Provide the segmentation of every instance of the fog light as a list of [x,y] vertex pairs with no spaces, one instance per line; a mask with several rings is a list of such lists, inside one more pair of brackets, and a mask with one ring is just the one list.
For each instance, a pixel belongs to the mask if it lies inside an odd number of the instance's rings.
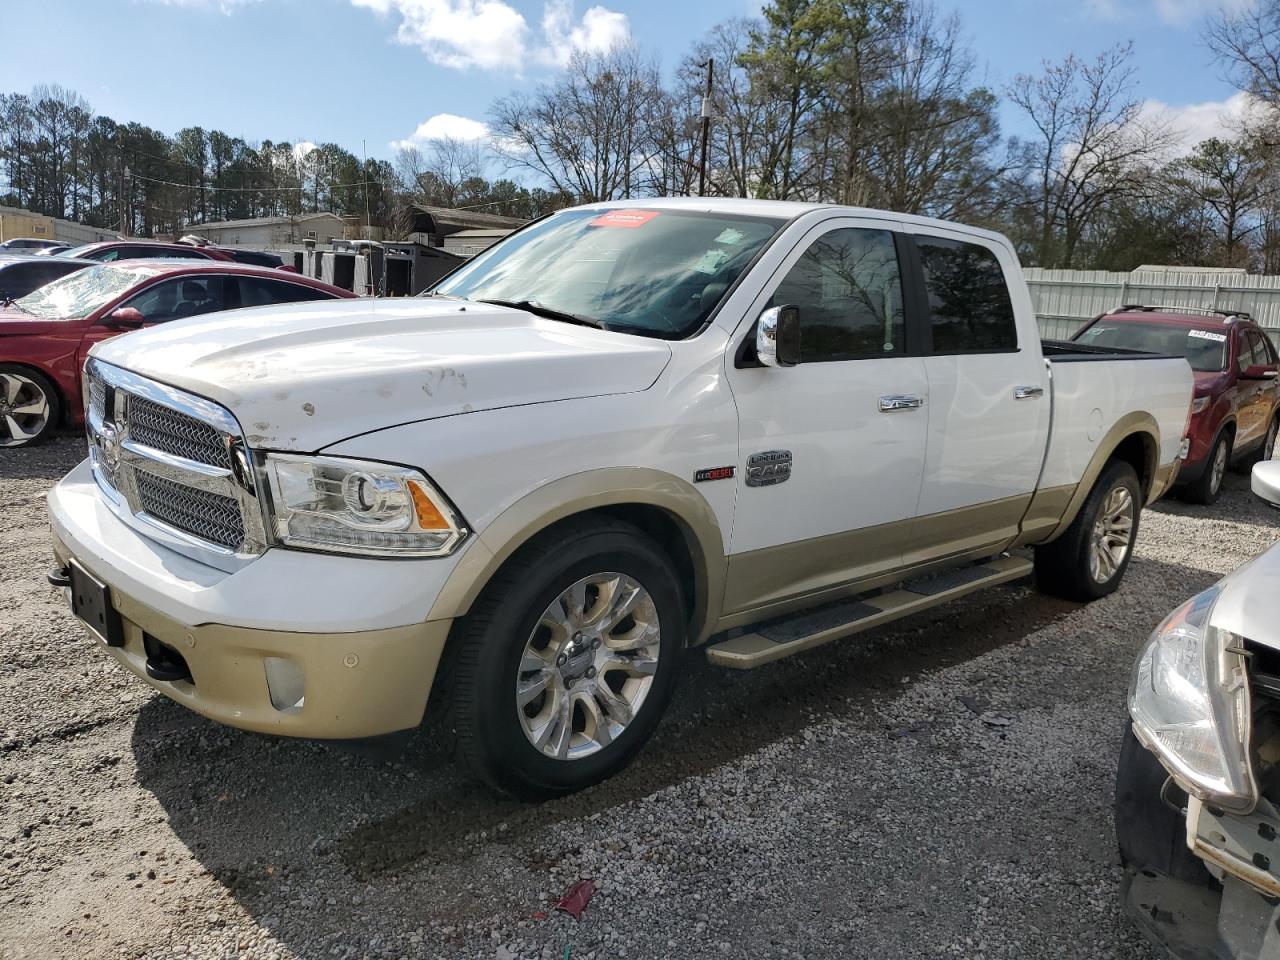
[[304,706],[305,680],[303,670],[291,661],[282,658],[268,657],[263,659],[270,700],[275,709],[282,712],[296,712]]

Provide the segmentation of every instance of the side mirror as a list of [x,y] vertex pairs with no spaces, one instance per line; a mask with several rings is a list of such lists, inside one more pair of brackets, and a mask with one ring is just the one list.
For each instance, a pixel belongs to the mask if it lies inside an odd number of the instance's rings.
[[1274,506],[1280,507],[1280,460],[1272,460],[1258,463],[1253,467],[1251,475],[1251,491],[1261,499]]
[[1271,380],[1277,378],[1277,371],[1266,366],[1256,364],[1248,367],[1241,375],[1241,379],[1256,380]]
[[757,325],[756,346],[757,357],[762,364],[769,367],[790,367],[799,363],[801,338],[799,308],[793,305],[781,305],[762,312]]
[[102,319],[102,323],[106,325],[126,329],[134,329],[142,326],[145,321],[143,314],[135,307],[120,307],[108,314]]

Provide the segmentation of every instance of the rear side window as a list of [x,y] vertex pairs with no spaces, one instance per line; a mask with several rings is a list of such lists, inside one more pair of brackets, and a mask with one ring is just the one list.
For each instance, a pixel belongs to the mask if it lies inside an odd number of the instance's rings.
[[255,277],[240,277],[235,280],[239,290],[239,301],[235,306],[249,307],[294,302],[333,299],[326,291],[300,284]]
[[814,241],[787,274],[772,297],[772,305],[794,305],[799,308],[801,327],[801,362],[825,362],[901,355],[904,345],[904,320],[902,288],[893,235],[887,231],[848,228],[833,230]]
[[958,354],[978,352],[1010,352],[1017,350],[1017,336],[1013,309],[1006,280],[996,254],[984,246],[951,239],[917,236],[916,243],[920,256],[930,311],[934,354]]

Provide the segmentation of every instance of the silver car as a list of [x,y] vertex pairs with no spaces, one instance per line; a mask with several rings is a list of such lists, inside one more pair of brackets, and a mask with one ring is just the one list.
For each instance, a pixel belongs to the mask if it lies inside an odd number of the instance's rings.
[[[1127,909],[1152,939],[1183,960],[1280,958],[1280,543],[1180,606],[1154,631],[1138,657],[1128,699],[1130,720],[1117,777],[1116,828],[1125,870],[1124,893]],[[1266,461],[1253,467],[1252,490],[1264,500],[1280,508],[1280,461]]]

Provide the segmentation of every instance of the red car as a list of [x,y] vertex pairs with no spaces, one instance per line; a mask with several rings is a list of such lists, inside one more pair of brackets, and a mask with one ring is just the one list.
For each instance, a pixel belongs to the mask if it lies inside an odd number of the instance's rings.
[[230,262],[236,259],[227,252],[213,247],[196,247],[190,244],[161,242],[144,240],[112,240],[86,244],[59,252],[54,256],[86,259],[103,262],[131,259],[149,259],[153,258],[217,260]]
[[22,446],[48,438],[59,424],[82,424],[83,406],[80,375],[87,353],[95,343],[135,328],[215,311],[290,302],[354,298],[354,293],[310,278],[273,269],[229,262],[182,262],[151,259],[93,265],[44,285],[0,310],[0,447]]
[[1182,498],[1207,505],[1217,500],[1228,465],[1269,460],[1273,456],[1278,430],[1277,404],[1280,399],[1277,352],[1267,333],[1246,314],[1178,308],[1125,306],[1097,318],[1071,338],[1079,343],[1185,356],[1195,373],[1195,387],[1188,432],[1189,448],[1176,480]]

